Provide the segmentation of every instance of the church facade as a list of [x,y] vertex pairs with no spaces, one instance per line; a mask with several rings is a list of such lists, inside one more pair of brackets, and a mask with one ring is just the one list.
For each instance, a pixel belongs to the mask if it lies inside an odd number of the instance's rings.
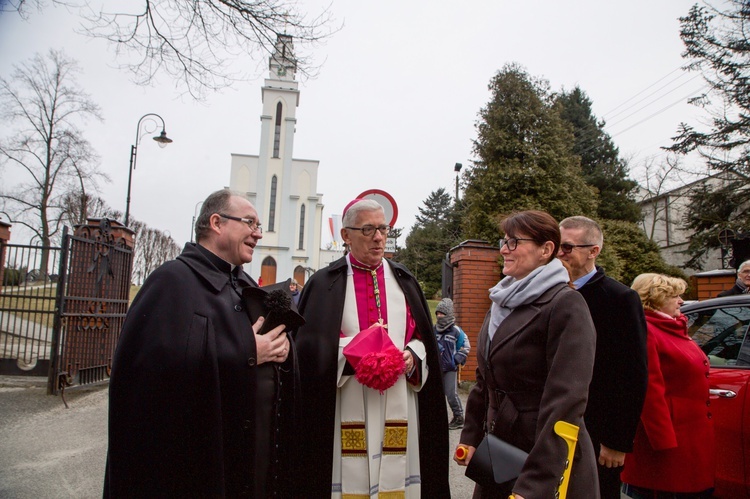
[[245,266],[245,270],[263,286],[294,277],[302,286],[313,272],[321,267],[321,233],[323,218],[322,194],[317,192],[319,161],[293,158],[296,115],[300,93],[295,78],[296,64],[293,52],[292,36],[280,35],[276,44],[275,52],[269,59],[269,75],[262,88],[262,106],[259,154],[253,155],[232,153],[229,188],[244,195],[258,210],[263,225],[263,236],[255,250],[253,261]]

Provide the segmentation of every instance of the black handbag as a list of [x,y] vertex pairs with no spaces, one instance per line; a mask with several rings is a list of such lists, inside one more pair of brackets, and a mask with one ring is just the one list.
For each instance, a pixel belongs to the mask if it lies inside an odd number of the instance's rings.
[[528,453],[504,441],[492,434],[487,434],[475,451],[467,467],[465,475],[480,485],[492,485],[505,483],[518,477],[528,456]]

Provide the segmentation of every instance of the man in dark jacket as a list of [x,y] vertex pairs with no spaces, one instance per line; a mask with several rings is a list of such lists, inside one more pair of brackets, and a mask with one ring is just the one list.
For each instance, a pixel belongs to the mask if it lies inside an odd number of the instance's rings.
[[750,292],[750,260],[743,261],[737,269],[737,279],[733,287],[728,290],[723,291],[717,294],[718,297],[730,296],[744,294]]
[[109,422],[109,445],[103,497],[257,497],[288,496],[283,487],[291,467],[288,452],[291,446],[282,440],[290,435],[295,371],[290,342],[280,325],[263,335],[257,334],[263,323],[256,301],[249,300],[247,291],[258,286],[241,268],[249,261],[262,234],[257,212],[249,201],[227,190],[215,192],[205,200],[195,226],[197,244],[188,243],[176,260],[167,262],[149,276],[128,312],[114,357],[110,383]]
[[568,267],[574,287],[583,295],[591,314],[597,334],[595,363],[584,420],[597,453],[601,499],[620,499],[619,475],[627,453],[632,451],[634,438],[643,405],[648,380],[646,342],[646,326],[644,312],[638,295],[628,287],[606,276],[604,270],[594,265],[603,245],[603,234],[598,224],[589,218],[578,216],[565,219],[560,224],[562,242],[558,257]]
[[[344,211],[342,237],[350,250],[349,254],[315,273],[305,285],[299,307],[307,323],[295,333],[302,386],[299,428],[304,444],[299,447],[300,463],[293,477],[297,482],[296,496],[313,499],[345,496],[370,497],[441,498],[450,496],[448,432],[437,347],[427,304],[415,278],[402,266],[384,259],[385,242],[389,231],[382,206],[372,200],[356,200]],[[348,353],[351,345],[357,345],[369,332],[387,330],[387,348],[368,352],[375,359],[382,355],[380,369],[372,369],[366,376],[365,357],[357,363]],[[398,357],[385,361],[387,351]]]

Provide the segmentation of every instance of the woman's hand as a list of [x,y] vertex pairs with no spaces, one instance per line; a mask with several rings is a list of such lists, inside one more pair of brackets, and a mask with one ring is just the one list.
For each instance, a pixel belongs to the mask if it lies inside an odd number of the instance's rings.
[[476,449],[475,447],[464,444],[459,444],[456,448],[453,459],[455,462],[461,466],[467,466],[471,459]]

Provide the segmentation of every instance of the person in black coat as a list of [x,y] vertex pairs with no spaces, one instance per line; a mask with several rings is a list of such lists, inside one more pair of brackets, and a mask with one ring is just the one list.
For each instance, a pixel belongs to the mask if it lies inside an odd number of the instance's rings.
[[292,345],[281,325],[262,335],[257,334],[264,321],[257,300],[250,299],[247,291],[258,286],[241,268],[252,259],[254,248],[262,236],[257,212],[249,201],[224,189],[206,198],[196,223],[197,244],[188,243],[177,259],[164,264],[150,275],[136,297],[126,317],[113,361],[110,382],[108,451],[103,497],[289,497],[284,485],[292,467],[290,442],[284,440],[291,436],[296,371]]
[[558,256],[568,268],[574,287],[582,294],[589,308],[597,334],[595,364],[584,418],[597,455],[601,498],[606,499],[619,499],[621,483],[619,477],[626,453],[631,452],[645,397],[648,380],[646,341],[647,333],[645,318],[639,295],[626,286],[606,276],[604,270],[594,265],[603,245],[603,234],[597,223],[587,217],[577,216],[565,219],[560,224],[562,242]]
[[728,290],[722,291],[716,296],[718,297],[730,296],[744,294],[750,292],[750,260],[746,260],[740,264],[741,265],[737,268],[738,274],[737,279],[733,287]]
[[[400,448],[397,452],[404,461],[385,481],[400,482],[393,497],[450,498],[448,428],[439,359],[428,306],[416,279],[404,266],[383,258],[386,238],[388,231],[382,206],[371,200],[356,200],[344,211],[342,237],[351,250],[349,254],[313,274],[303,288],[299,308],[307,324],[295,332],[302,387],[302,401],[299,412],[299,439],[303,442],[298,451],[299,464],[292,478],[298,486],[294,497],[309,499],[340,497],[346,493],[347,481],[362,482],[368,496],[376,491],[382,496],[389,491],[376,470],[373,481],[367,481],[376,466],[382,472],[389,453],[370,447],[369,435],[363,435],[363,446],[351,452],[361,451],[364,473],[356,473],[342,464],[352,441],[345,441],[336,430],[341,424],[341,413],[349,404],[341,398],[355,392],[354,405],[364,399],[375,404],[366,406],[361,429],[372,426],[375,433],[382,431],[382,420],[376,415],[370,419],[371,411],[387,401],[398,400],[407,391],[418,391],[415,406],[410,393],[403,400],[417,413],[410,416],[402,438],[406,442],[385,441],[389,445]],[[391,388],[386,388],[381,395],[363,381],[359,397],[355,369],[342,354],[342,346],[377,321],[381,313],[388,332],[406,365],[406,371]],[[398,309],[406,312],[406,336],[398,316]],[[410,476],[408,470],[413,469],[418,455],[419,476]],[[406,303],[395,299],[402,292]],[[415,331],[409,341],[408,329]]]

